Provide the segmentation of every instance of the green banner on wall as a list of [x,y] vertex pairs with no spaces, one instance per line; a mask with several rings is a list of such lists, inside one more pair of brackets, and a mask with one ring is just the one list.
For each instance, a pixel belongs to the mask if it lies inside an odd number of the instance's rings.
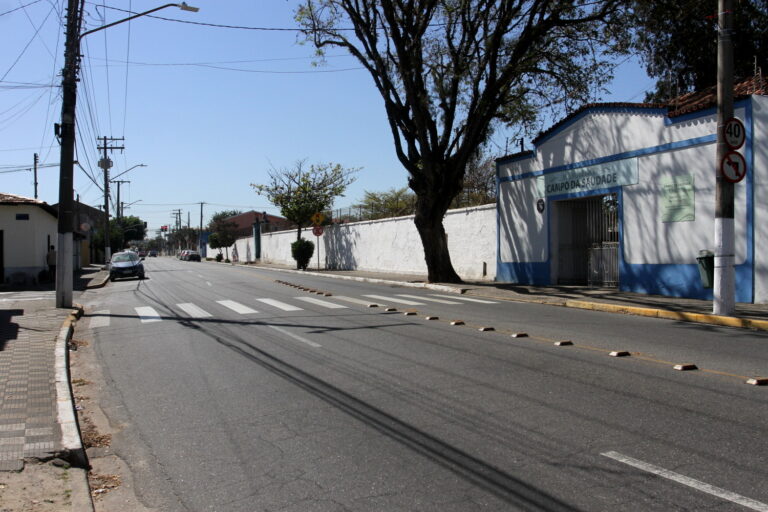
[[537,178],[537,189],[540,197],[565,194],[570,194],[600,189],[605,189],[634,184],[638,184],[638,163],[636,158],[632,158],[608,163],[595,165],[546,174]]
[[682,175],[680,176],[668,176],[662,177],[660,181],[661,191],[661,222],[674,222],[695,221],[695,194],[694,179],[692,175]]

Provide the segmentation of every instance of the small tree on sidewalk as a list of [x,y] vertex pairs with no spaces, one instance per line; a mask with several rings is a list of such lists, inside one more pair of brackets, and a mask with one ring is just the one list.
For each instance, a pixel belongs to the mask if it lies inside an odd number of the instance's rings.
[[302,228],[309,225],[311,217],[316,213],[330,209],[335,198],[343,195],[346,189],[355,179],[353,175],[359,168],[346,168],[334,163],[311,165],[307,169],[305,160],[298,160],[293,168],[273,169],[269,172],[269,184],[251,184],[257,194],[266,196],[269,201],[280,209],[281,215],[297,225],[297,241],[301,239]]

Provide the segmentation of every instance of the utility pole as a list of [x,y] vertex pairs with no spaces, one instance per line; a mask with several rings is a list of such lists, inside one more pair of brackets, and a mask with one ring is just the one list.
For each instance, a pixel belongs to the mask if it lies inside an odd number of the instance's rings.
[[198,243],[198,250],[204,257],[203,253],[202,246],[202,240],[203,218],[203,207],[205,203],[204,202],[200,202],[200,222],[199,226]]
[[734,268],[735,250],[734,217],[734,184],[724,179],[721,169],[721,163],[729,149],[725,137],[725,122],[733,117],[733,44],[731,39],[733,18],[733,0],[718,0],[718,47],[717,124],[715,230],[713,314],[731,316],[735,309],[735,272]]
[[124,216],[124,212],[122,209],[122,203],[120,199],[121,194],[120,193],[121,188],[121,184],[126,183],[130,183],[130,180],[115,180],[111,182],[118,184],[117,185],[117,207],[116,214],[118,222]]
[[82,18],[82,13],[77,0],[68,0],[66,30],[64,67],[62,71],[62,103],[61,120],[58,130],[60,142],[59,204],[57,234],[58,232],[56,286],[56,308],[72,308],[73,265],[73,180],[77,75],[80,49],[79,35]]
[[39,158],[37,153],[34,153],[33,161],[34,167],[33,166],[34,172],[34,199],[38,199],[38,179],[37,181],[38,174],[37,176]]
[[109,218],[109,170],[112,166],[112,162],[108,155],[108,151],[121,150],[125,150],[124,146],[113,146],[108,143],[119,141],[123,141],[125,138],[116,138],[103,136],[98,139],[103,141],[101,146],[97,146],[98,150],[103,151],[103,156],[98,165],[104,170],[104,216],[105,260],[105,264],[109,262],[111,257]]

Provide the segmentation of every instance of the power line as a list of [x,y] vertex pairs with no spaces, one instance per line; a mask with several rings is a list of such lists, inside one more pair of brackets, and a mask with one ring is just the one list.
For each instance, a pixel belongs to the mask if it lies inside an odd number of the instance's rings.
[[0,13],[0,17],[1,17],[14,12],[18,10],[25,9],[23,8],[36,4],[43,0],[36,0],[26,4],[22,5],[11,10]]

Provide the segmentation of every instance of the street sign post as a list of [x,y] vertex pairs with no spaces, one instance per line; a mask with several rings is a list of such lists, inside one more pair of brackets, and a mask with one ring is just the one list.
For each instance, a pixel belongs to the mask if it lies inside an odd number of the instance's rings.
[[314,226],[312,230],[313,234],[317,237],[322,236],[324,230],[322,226]]
[[323,222],[325,218],[323,214],[321,212],[317,212],[311,216],[311,221],[315,226],[319,226]]
[[736,150],[742,147],[745,141],[745,129],[743,124],[738,118],[730,118],[725,123],[723,127],[724,140],[730,150]]
[[747,170],[747,165],[743,156],[736,151],[730,151],[725,154],[721,162],[720,169],[723,178],[731,183],[738,183],[745,177]]

